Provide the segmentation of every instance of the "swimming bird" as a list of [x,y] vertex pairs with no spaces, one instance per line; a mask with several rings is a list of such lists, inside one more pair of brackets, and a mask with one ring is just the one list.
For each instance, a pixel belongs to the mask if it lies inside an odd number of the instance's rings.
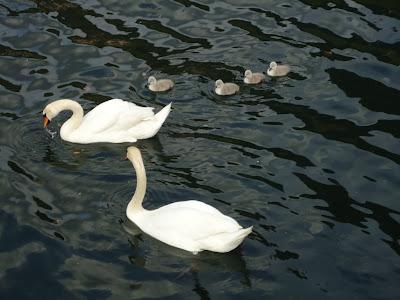
[[156,92],[162,92],[166,91],[170,89],[174,86],[174,82],[172,80],[168,79],[161,79],[157,80],[154,76],[150,76],[148,79],[148,87],[151,91]]
[[144,139],[152,137],[157,133],[169,114],[171,107],[171,103],[166,106],[155,115],[152,107],[141,107],[129,102],[118,99],[109,100],[98,105],[84,116],[84,112],[81,106],[78,102],[68,99],[61,99],[48,104],[43,111],[43,121],[44,127],[47,127],[50,121],[58,115],[61,111],[66,110],[72,111],[72,116],[61,126],[60,133],[62,139],[71,142],[84,144],[102,142],[118,143],[129,142],[136,142],[137,139]]
[[153,210],[148,210],[142,207],[142,203],[145,195],[147,182],[145,169],[140,151],[138,148],[132,146],[127,149],[127,157],[132,163],[136,173],[137,183],[135,192],[127,207],[126,212],[128,218],[139,227],[142,231],[155,238],[167,244],[196,254],[201,251],[206,250],[217,252],[228,252],[234,249],[241,244],[245,237],[251,233],[252,227],[244,228],[238,224],[235,220],[230,217],[223,214],[215,208],[202,202],[194,200],[182,201],[172,203]]
[[275,61],[271,62],[267,72],[268,75],[274,77],[282,76],[286,76],[290,71],[290,67],[287,65],[278,65]]
[[245,73],[244,83],[249,84],[257,84],[261,82],[265,79],[265,75],[261,73],[254,73],[250,70],[246,70]]
[[215,93],[218,95],[232,95],[239,91],[239,86],[234,83],[225,83],[220,79],[218,79],[215,83]]

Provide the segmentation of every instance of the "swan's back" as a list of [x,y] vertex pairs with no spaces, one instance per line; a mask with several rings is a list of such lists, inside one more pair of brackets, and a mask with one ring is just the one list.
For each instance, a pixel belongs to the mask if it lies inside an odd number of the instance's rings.
[[86,114],[79,128],[80,131],[94,133],[112,130],[115,131],[128,129],[144,119],[149,118],[154,116],[153,109],[152,107],[141,107],[136,105],[136,104],[118,99],[113,99],[102,103]]
[[148,214],[148,219],[154,227],[161,227],[164,229],[170,229],[177,230],[181,233],[190,235],[194,239],[200,239],[206,236],[222,232],[230,232],[242,228],[235,220],[221,213],[221,212],[214,208],[201,202],[192,200],[173,203],[152,211]]

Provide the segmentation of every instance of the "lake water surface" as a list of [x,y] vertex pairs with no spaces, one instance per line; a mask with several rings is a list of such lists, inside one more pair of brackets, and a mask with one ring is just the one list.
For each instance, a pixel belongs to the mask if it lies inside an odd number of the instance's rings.
[[[189,0],[136,1],[132,0],[10,1],[1,0],[0,8],[0,299],[400,299],[400,16],[399,1],[349,0],[316,1],[240,0],[219,1]],[[60,98],[70,98],[79,101],[86,111],[111,98],[119,98],[158,109],[172,101],[174,109],[156,137],[136,143],[142,152],[149,179],[144,207],[154,208],[176,201],[196,199],[212,205],[237,220],[242,226],[254,226],[254,231],[237,250],[226,254],[204,252],[196,255],[170,247],[142,233],[124,215],[136,183],[133,166],[124,159],[128,144],[74,144],[60,140],[59,129],[69,113],[58,116],[49,128],[58,133],[53,139],[42,127],[42,110],[47,103]],[[289,77],[270,79],[257,86],[242,85],[244,70],[265,71],[272,60],[292,65]],[[146,80],[149,75],[168,77],[177,83],[171,92],[156,95],[147,89]],[[237,82],[241,87],[240,93],[231,97],[215,96],[213,89],[215,79]]]

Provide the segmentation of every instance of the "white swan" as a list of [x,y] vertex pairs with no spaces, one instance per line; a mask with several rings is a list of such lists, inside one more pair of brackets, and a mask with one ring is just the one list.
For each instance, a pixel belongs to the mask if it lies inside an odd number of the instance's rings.
[[290,71],[290,67],[287,65],[278,65],[275,61],[271,62],[269,67],[267,71],[267,74],[272,77],[286,76]]
[[138,139],[150,138],[156,134],[169,114],[171,107],[171,103],[164,107],[161,111],[156,114],[153,113],[153,108],[149,107],[141,107],[129,102],[118,99],[114,99],[103,102],[85,115],[80,104],[75,101],[67,99],[61,99],[48,104],[43,111],[43,121],[44,127],[63,110],[68,110],[72,111],[72,115],[62,126],[60,130],[61,139],[71,142],[84,144],[102,142],[120,143],[127,142],[134,142]]
[[225,83],[220,79],[218,79],[215,83],[215,93],[218,95],[232,95],[239,91],[239,86],[234,83]]
[[140,151],[135,147],[129,147],[127,151],[127,158],[132,162],[136,172],[137,184],[135,192],[127,207],[126,213],[128,218],[138,226],[143,231],[149,235],[169,245],[189,251],[195,254],[200,251],[207,250],[217,252],[228,252],[236,248],[252,230],[252,227],[244,229],[233,219],[223,214],[215,208],[202,202],[194,200],[175,202],[164,206],[154,210],[147,210],[142,207],[142,203],[146,190],[146,175]]
[[249,84],[257,84],[261,82],[265,79],[265,75],[261,73],[254,73],[250,70],[246,70],[245,73],[244,83]]
[[163,79],[157,80],[154,76],[150,76],[148,79],[148,87],[151,91],[156,92],[162,92],[166,91],[170,89],[174,86],[174,82],[172,80],[168,79]]

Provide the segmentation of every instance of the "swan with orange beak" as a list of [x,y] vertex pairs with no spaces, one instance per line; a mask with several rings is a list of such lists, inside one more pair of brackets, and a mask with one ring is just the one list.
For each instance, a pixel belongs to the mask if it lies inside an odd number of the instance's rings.
[[133,103],[119,99],[114,99],[104,102],[97,106],[85,115],[83,109],[79,103],[75,101],[67,99],[61,99],[48,104],[43,111],[43,126],[46,128],[52,119],[56,117],[61,111],[66,110],[72,111],[72,116],[61,126],[60,135],[62,139],[70,142],[83,144],[105,142],[114,143],[135,142],[139,139],[144,139],[152,137],[157,133],[168,116],[171,109],[171,103],[167,105],[154,115],[152,107],[144,107],[138,106]]

